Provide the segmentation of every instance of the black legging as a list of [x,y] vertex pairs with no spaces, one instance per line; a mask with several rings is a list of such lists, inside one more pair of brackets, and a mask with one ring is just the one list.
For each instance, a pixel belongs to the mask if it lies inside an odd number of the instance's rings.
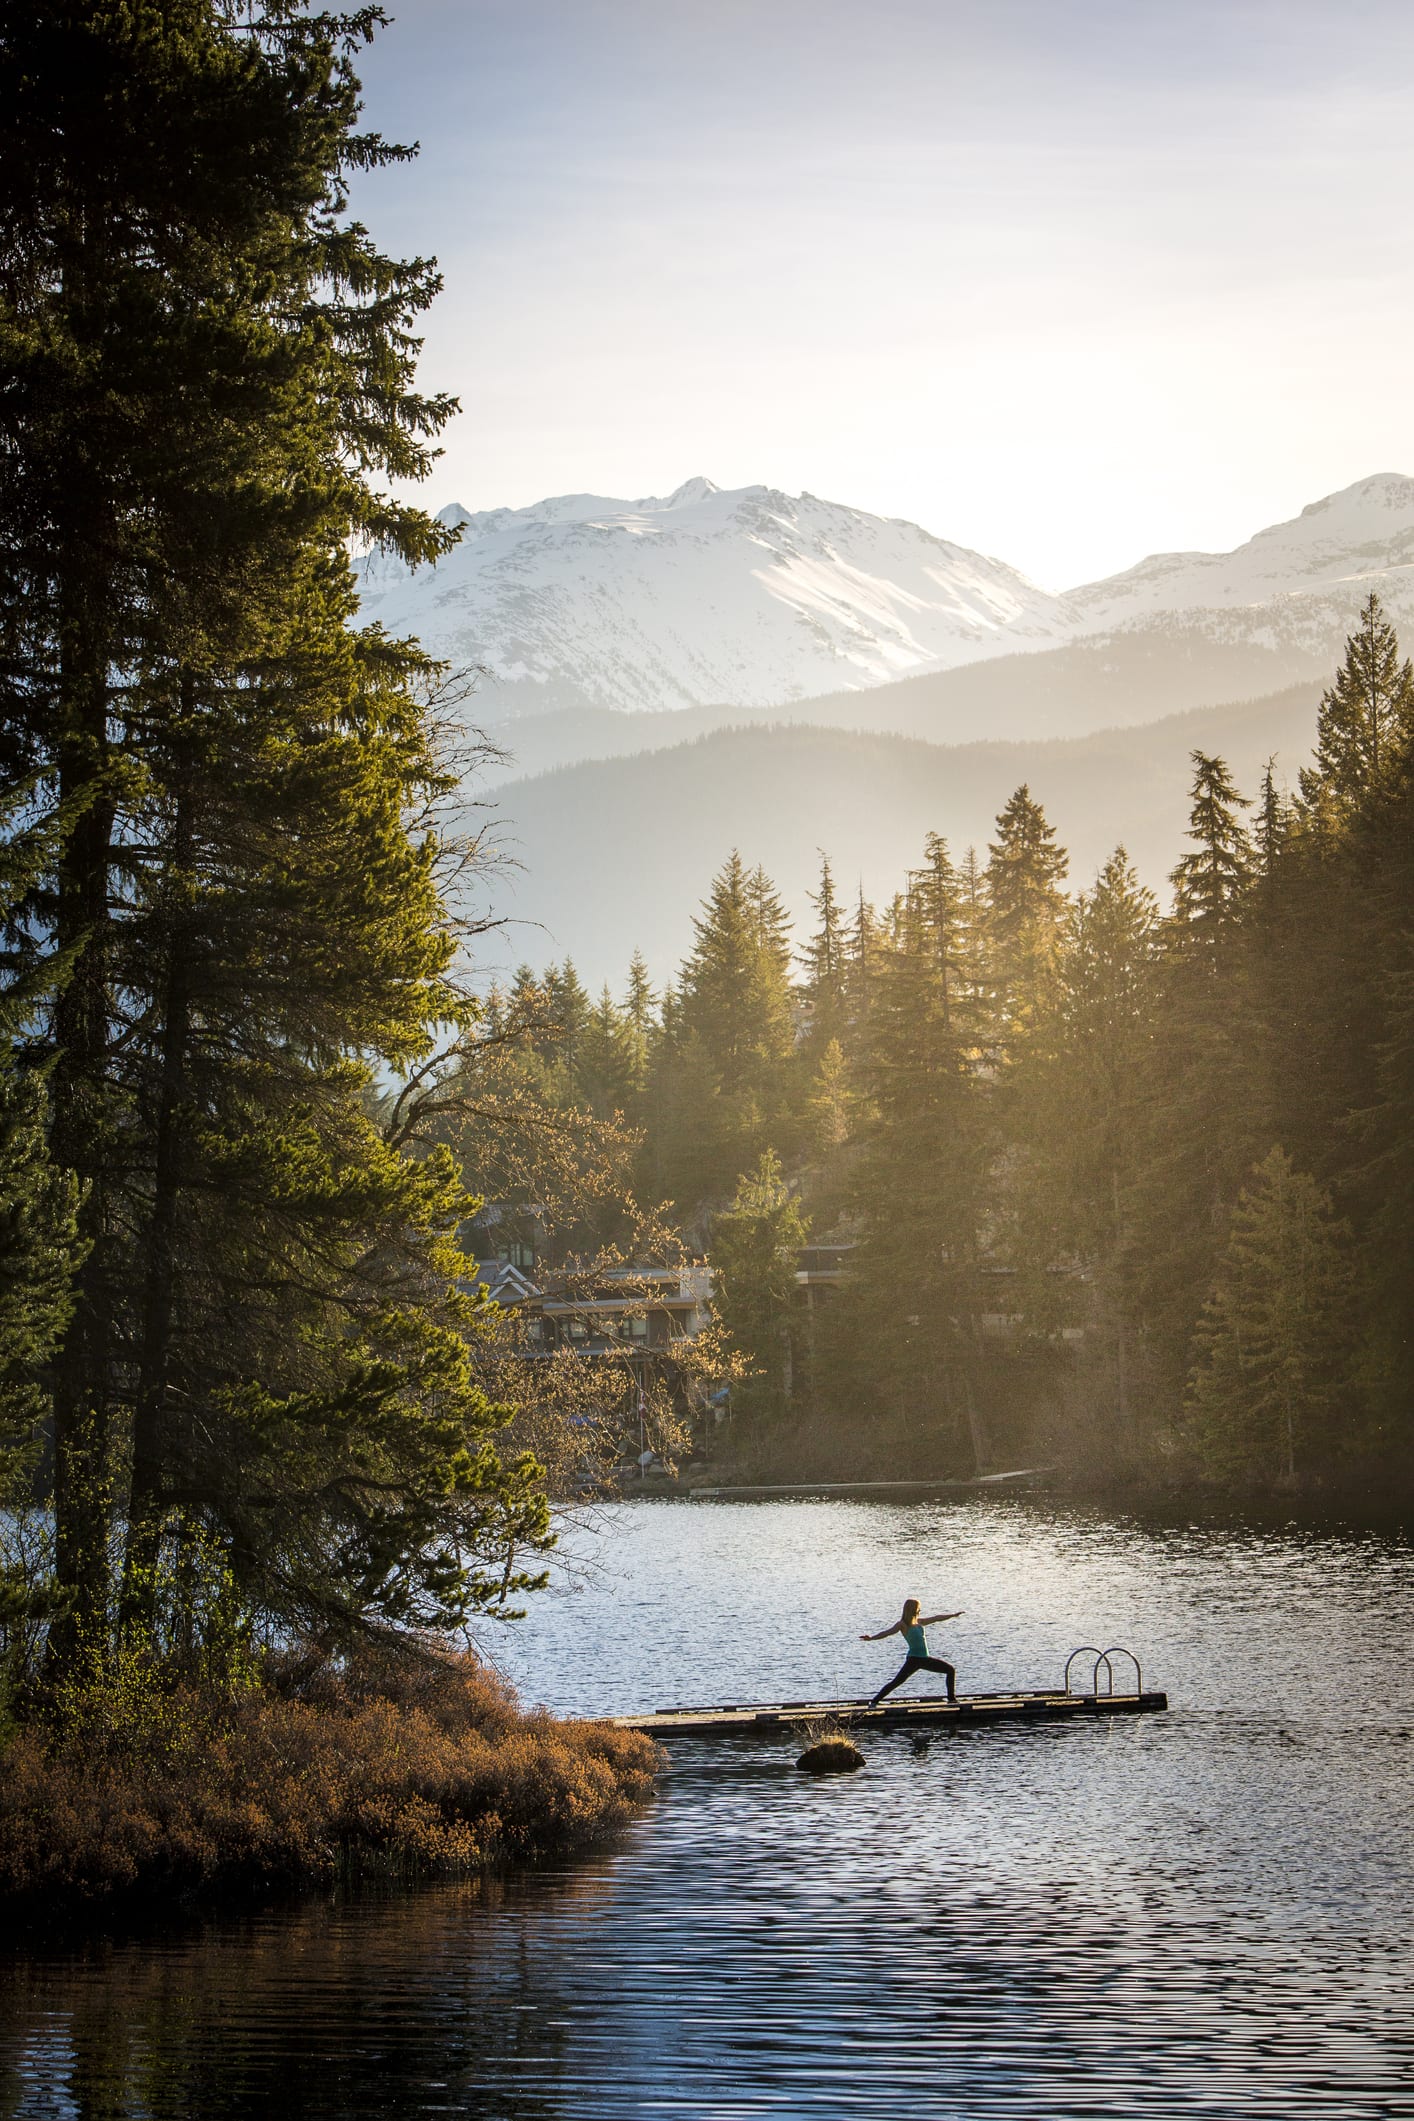
[[944,1674],[947,1682],[947,1693],[949,1700],[955,1699],[955,1669],[950,1663],[933,1656],[917,1656],[910,1653],[896,1675],[872,1697],[871,1706],[875,1705],[911,1676],[916,1670],[925,1669]]

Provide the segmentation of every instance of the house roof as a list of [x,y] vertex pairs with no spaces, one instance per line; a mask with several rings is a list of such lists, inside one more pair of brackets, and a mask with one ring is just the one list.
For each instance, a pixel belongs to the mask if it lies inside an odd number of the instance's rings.
[[473,1264],[466,1278],[471,1286],[484,1286],[489,1296],[502,1305],[519,1304],[539,1298],[542,1290],[521,1270],[499,1258]]

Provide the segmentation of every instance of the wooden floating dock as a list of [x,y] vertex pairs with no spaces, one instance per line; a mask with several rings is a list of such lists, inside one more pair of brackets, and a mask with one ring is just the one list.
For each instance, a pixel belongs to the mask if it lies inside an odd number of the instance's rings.
[[1003,1722],[1033,1722],[1164,1711],[1168,1706],[1166,1692],[1072,1694],[1061,1690],[1030,1690],[1021,1692],[961,1696],[952,1704],[943,1696],[914,1697],[902,1702],[891,1700],[877,1708],[859,1702],[809,1701],[661,1709],[650,1714],[604,1719],[660,1739],[786,1733],[827,1719],[852,1729],[911,1730],[923,1727],[962,1729]]

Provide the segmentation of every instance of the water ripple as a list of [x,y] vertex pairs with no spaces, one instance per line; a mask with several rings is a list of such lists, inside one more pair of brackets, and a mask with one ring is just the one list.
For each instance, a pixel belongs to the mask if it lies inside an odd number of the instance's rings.
[[234,2121],[287,2113],[328,2121],[446,2115],[481,2121],[762,2116],[856,2117],[1211,2116],[1214,2121],[1374,2121],[1414,2113],[1414,1961],[1407,1920],[1414,1889],[1414,1689],[1405,1652],[1414,1619],[1414,1563],[1403,1540],[1193,1525],[1157,1526],[1029,1507],[802,1505],[708,1509],[635,1506],[505,1653],[528,1695],[571,1710],[628,1707],[653,1699],[785,1694],[826,1683],[856,1694],[879,1676],[881,1653],[853,1639],[889,1618],[906,1591],[969,1609],[950,1635],[965,1686],[1051,1680],[1075,1640],[1133,1640],[1176,1706],[1152,1720],[938,1735],[925,1746],[871,1733],[862,1774],[825,1782],[797,1776],[788,1738],[682,1747],[651,1811],[594,1860],[509,1880],[327,1898],[165,1935],[11,1956],[0,2023],[0,2114],[7,2121]]

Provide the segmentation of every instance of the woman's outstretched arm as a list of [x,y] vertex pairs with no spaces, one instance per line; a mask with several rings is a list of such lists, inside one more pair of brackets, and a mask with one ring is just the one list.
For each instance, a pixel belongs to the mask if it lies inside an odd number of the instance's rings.
[[918,1625],[926,1626],[938,1624],[956,1617],[963,1617],[963,1611],[939,1614],[920,1619]]
[[888,1637],[902,1632],[902,1622],[900,1621],[875,1634],[861,1634],[860,1640],[866,1642],[883,1640]]

